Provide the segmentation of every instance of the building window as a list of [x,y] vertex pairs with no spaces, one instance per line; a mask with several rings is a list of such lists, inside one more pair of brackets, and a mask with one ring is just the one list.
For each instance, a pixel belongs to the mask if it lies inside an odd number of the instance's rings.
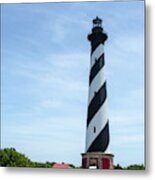
[[93,132],[96,133],[96,127],[94,126]]

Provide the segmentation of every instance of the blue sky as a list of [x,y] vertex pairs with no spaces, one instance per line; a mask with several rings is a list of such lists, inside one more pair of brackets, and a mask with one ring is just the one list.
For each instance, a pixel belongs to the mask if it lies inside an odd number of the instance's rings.
[[8,4],[2,5],[1,20],[1,88],[2,92],[1,109],[2,148],[7,147],[14,147],[19,151],[27,155],[31,160],[44,162],[51,161],[71,163],[79,166],[81,163],[81,154],[85,149],[86,118],[87,112],[88,90],[88,82],[90,59],[90,45],[87,40],[87,36],[92,27],[92,19],[98,16],[103,19],[103,26],[109,37],[105,45],[106,74],[108,95],[108,110],[110,125],[110,150],[115,156],[114,163],[126,166],[134,163],[139,164],[144,163],[144,11],[144,1],[128,1],[126,2],[94,2],[72,3],[53,3],[31,4]]

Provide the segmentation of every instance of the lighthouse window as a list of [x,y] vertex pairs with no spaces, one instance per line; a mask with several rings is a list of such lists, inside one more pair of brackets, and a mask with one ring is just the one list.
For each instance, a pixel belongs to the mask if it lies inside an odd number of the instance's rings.
[[96,132],[96,127],[94,125],[94,129],[93,130],[95,134]]

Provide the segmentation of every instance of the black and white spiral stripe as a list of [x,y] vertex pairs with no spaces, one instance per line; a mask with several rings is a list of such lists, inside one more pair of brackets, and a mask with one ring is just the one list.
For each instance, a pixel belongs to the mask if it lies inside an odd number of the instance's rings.
[[109,142],[109,127],[107,111],[107,98],[106,81],[104,72],[105,72],[104,48],[104,44],[102,42],[96,41],[98,43],[92,43],[91,60],[91,64],[89,80],[89,90],[88,107],[87,122],[86,143],[86,152],[105,152],[108,146]]

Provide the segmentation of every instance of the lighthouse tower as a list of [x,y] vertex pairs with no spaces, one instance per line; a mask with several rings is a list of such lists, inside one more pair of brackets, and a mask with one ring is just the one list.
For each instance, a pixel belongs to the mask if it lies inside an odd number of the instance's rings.
[[89,86],[88,109],[87,117],[86,140],[86,149],[85,153],[82,154],[82,166],[83,168],[87,168],[108,169],[113,169],[113,154],[107,152],[107,150],[109,143],[109,121],[107,111],[107,93],[105,73],[105,65],[104,48],[104,44],[107,39],[107,35],[103,30],[102,24],[102,20],[97,17],[93,20],[93,26],[91,34],[88,35],[88,40],[90,41],[91,47],[91,61],[90,65]]

